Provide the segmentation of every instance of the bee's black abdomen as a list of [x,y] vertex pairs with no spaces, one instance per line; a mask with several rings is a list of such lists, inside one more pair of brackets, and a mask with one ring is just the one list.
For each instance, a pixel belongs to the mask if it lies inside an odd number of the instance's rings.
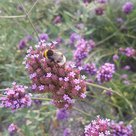
[[53,51],[52,50],[48,50],[47,53],[47,57],[53,56]]

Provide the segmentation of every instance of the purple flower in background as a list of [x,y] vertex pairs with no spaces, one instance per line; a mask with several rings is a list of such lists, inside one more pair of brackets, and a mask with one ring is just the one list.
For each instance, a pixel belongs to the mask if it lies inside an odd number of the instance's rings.
[[95,14],[100,16],[103,15],[104,11],[105,10],[101,7],[97,7],[95,10]]
[[126,85],[130,85],[130,81],[129,80],[125,80],[122,82]]
[[85,126],[85,130],[84,132],[85,136],[134,136],[134,133],[131,125],[127,125],[127,126],[123,123],[125,122],[119,121],[121,122],[117,123],[116,122],[109,119],[101,119],[98,115],[97,119],[92,121],[89,125]]
[[84,3],[89,3],[93,0],[83,0]]
[[111,80],[113,75],[115,72],[115,65],[114,64],[106,63],[105,64],[101,66],[97,72],[97,76],[96,74],[97,81],[101,83],[110,81]]
[[18,45],[18,49],[22,50],[23,49],[27,46],[27,42],[26,39],[22,39],[22,41],[21,39]]
[[124,22],[123,18],[119,17],[116,19],[117,23],[122,24]]
[[106,90],[105,93],[107,96],[111,97],[113,94],[114,93],[110,90]]
[[126,47],[128,48],[121,48],[119,49],[120,53],[128,57],[135,57],[136,55],[136,50],[135,49],[131,47]]
[[70,43],[73,44],[78,40],[82,39],[81,38],[81,36],[76,33],[72,33],[70,36]]
[[113,56],[113,61],[117,61],[119,58],[120,57],[116,54],[114,55]]
[[27,35],[25,38],[27,42],[30,41],[32,41],[33,37],[31,35]]
[[70,136],[70,129],[69,128],[65,128],[63,132],[63,136]]
[[97,0],[97,2],[103,4],[107,2],[107,0]]
[[87,63],[89,64],[85,64],[83,68],[83,70],[87,72],[88,74],[92,75],[96,74],[97,71],[96,66],[94,63],[91,64]]
[[57,24],[62,22],[62,19],[60,15],[59,15],[55,16],[55,17],[53,21],[54,24]]
[[17,125],[16,125],[12,123],[12,124],[9,125],[8,130],[9,133],[12,134],[16,133],[18,129],[17,130]]
[[124,13],[128,14],[133,10],[133,6],[134,7],[132,2],[127,2],[123,5],[122,10]]
[[67,110],[63,108],[64,109],[59,109],[56,114],[57,119],[59,120],[63,120],[67,119],[69,114]]
[[121,74],[121,79],[128,79],[128,75],[127,74],[123,74],[122,76]]
[[74,53],[74,60],[76,61],[76,65],[79,66],[81,65],[81,61],[87,57],[89,53],[95,46],[95,42],[92,40],[86,41],[88,40],[81,39],[77,41],[76,44],[76,49]]
[[120,121],[119,123],[114,122],[116,121],[111,121],[110,123],[111,135],[114,136],[134,136],[133,130],[131,125],[127,125],[127,126],[123,123],[125,122]]
[[97,119],[92,121],[89,125],[85,126],[85,133],[84,131],[85,136],[110,136],[109,125],[110,120],[108,119],[102,119],[98,116],[97,115]]
[[60,37],[59,37],[55,40],[57,43],[58,46],[60,44],[63,43],[63,39]]
[[122,68],[125,70],[130,70],[130,66],[128,65],[127,65]]
[[37,99],[38,100],[33,100],[34,104],[37,105],[41,105],[42,101]]
[[26,47],[27,47],[28,42],[32,40],[32,36],[30,35],[27,36],[20,40],[20,41],[18,45],[18,49],[21,50],[22,50]]
[[27,88],[27,87],[22,85],[18,85],[15,83],[14,82],[12,88],[7,88],[5,91],[5,96],[1,97],[2,105],[1,103],[2,107],[4,107],[9,108],[13,110],[13,111],[17,109],[26,107],[31,106],[31,104],[32,100],[31,102],[31,97],[28,93],[27,95],[25,91]]
[[47,41],[49,39],[48,34],[44,33],[43,33],[39,35],[40,40],[43,41]]

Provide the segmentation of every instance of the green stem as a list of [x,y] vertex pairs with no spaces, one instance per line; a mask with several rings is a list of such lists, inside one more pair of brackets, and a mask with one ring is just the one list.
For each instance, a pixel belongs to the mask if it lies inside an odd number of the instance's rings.
[[136,117],[128,123],[129,125],[132,124],[133,124],[133,123],[136,119]]
[[115,32],[111,35],[107,37],[103,40],[97,43],[96,46],[97,46],[105,42],[115,36],[118,32],[117,30],[116,32]]
[[29,23],[30,23],[32,27],[35,32],[38,39],[39,41],[40,39],[37,31],[30,18],[29,15],[24,7],[24,5],[22,4],[20,0],[18,0],[24,10],[24,12],[29,21]]
[[85,115],[86,116],[91,117],[91,115],[81,110],[76,107],[71,108]]
[[31,8],[28,12],[28,14],[30,14],[34,7],[35,7],[39,0],[36,0],[32,7]]
[[53,99],[47,98],[43,98],[35,97],[31,97],[32,100],[42,100],[47,101],[51,101]]
[[21,18],[25,18],[27,16],[23,15],[18,15],[20,16],[0,16],[0,18],[1,18],[5,19],[3,18],[8,19]]
[[112,88],[103,87],[103,86],[92,83],[90,83],[86,82],[86,84],[94,87],[99,88],[106,90],[109,90],[116,94],[125,100],[128,105],[132,111],[134,114],[135,112],[132,105],[123,95],[116,91],[111,89]]

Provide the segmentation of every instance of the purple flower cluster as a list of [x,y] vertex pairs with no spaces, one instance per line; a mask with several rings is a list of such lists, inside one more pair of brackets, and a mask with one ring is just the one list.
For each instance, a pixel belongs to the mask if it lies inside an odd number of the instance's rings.
[[54,105],[59,108],[69,108],[72,106],[75,97],[83,98],[86,89],[86,85],[83,79],[80,78],[80,71],[71,67],[66,67],[65,64],[60,66],[58,63],[49,59],[44,57],[44,51],[47,49],[55,50],[55,46],[54,43],[44,43],[42,42],[38,44],[35,49],[31,48],[28,51],[28,53],[25,59],[26,68],[29,74],[29,76],[32,82],[32,88],[33,92],[38,93],[50,93],[52,94],[53,102]]
[[47,41],[49,39],[48,34],[44,33],[43,33],[39,35],[40,41]]
[[32,36],[29,35],[20,40],[19,44],[18,45],[18,49],[21,50],[23,50],[26,46],[27,48],[27,43],[32,40]]
[[101,83],[110,81],[111,80],[113,75],[115,72],[115,65],[114,64],[106,63],[105,64],[101,66],[97,72],[97,76],[96,74],[97,81]]
[[128,48],[121,48],[119,49],[120,53],[128,57],[135,57],[136,55],[136,50],[135,49],[131,47],[126,47]]
[[95,8],[95,14],[100,16],[103,15],[104,11],[104,8],[102,7],[99,7]]
[[70,136],[70,132],[71,133],[69,128],[65,128],[63,132],[63,136]]
[[76,33],[72,33],[70,36],[70,44],[73,44],[77,41],[81,39],[81,36]]
[[113,121],[111,121],[110,124],[110,128],[111,136],[134,136],[132,126],[130,125],[127,126],[123,123],[125,122],[120,121],[122,122],[116,123]]
[[2,107],[11,108],[13,111],[17,109],[27,107],[31,105],[31,97],[28,93],[27,95],[26,92],[27,87],[22,85],[18,85],[15,83],[14,82],[12,88],[7,88],[5,91],[5,96],[4,96],[1,98],[2,104],[1,103]]
[[76,65],[79,66],[81,65],[81,61],[87,57],[89,53],[95,46],[95,42],[92,40],[86,41],[88,40],[80,39],[78,42],[77,40],[76,49],[74,53],[74,60],[76,61]]
[[64,108],[62,109],[58,109],[58,110],[56,114],[57,119],[59,120],[63,120],[67,119],[69,114],[67,110]]
[[8,128],[8,132],[11,134],[15,134],[17,131],[18,130],[17,125],[16,125],[12,123],[13,124],[10,124]]
[[120,57],[116,54],[114,55],[113,56],[113,61],[117,61],[119,58]]
[[91,75],[95,75],[97,71],[96,65],[94,63],[88,64],[90,63],[86,64],[85,64],[83,68],[84,71]]
[[89,125],[85,126],[85,133],[84,131],[85,135],[86,136],[112,136],[110,135],[109,126],[110,120],[108,119],[101,119],[98,115],[97,119],[92,121]]
[[95,121],[94,119],[89,125],[85,126],[85,130],[84,132],[85,136],[134,136],[134,133],[131,125],[126,126],[123,122],[115,123],[115,121],[111,121],[110,119],[102,119],[98,116]]
[[126,14],[128,14],[132,12],[133,8],[134,7],[132,2],[126,2],[122,7],[122,11]]

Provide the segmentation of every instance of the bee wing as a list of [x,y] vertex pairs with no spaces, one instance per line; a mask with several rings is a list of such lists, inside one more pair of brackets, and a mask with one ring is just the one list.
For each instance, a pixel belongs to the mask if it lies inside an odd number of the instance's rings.
[[57,63],[61,66],[64,65],[66,62],[66,58],[63,54],[63,58],[62,58],[61,62]]

